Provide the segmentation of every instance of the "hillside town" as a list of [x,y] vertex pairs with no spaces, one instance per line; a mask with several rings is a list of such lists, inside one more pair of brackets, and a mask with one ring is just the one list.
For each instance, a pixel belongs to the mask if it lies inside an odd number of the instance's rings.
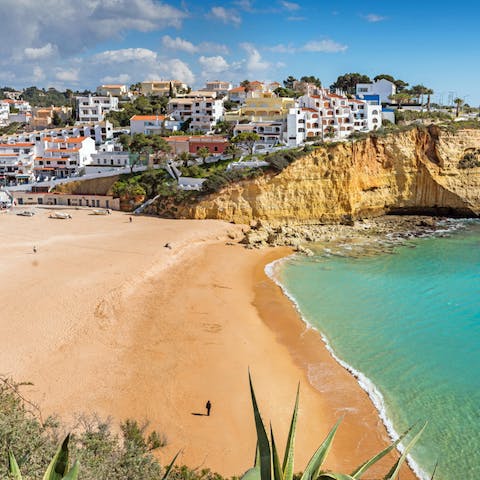
[[[31,105],[24,97],[25,92],[4,88],[0,102],[0,126],[4,133],[0,140],[0,184],[22,202],[43,203],[56,184],[67,181],[137,171],[161,163],[182,189],[200,189],[202,181],[181,179],[181,172],[176,168],[179,160],[204,163],[223,160],[230,156],[238,168],[262,165],[261,156],[278,150],[295,148],[320,142],[346,141],[359,132],[372,132],[385,126],[395,124],[399,109],[403,111],[429,112],[433,109],[430,100],[431,90],[419,85],[406,91],[405,83],[387,75],[381,75],[368,82],[359,74],[349,74],[338,78],[337,84],[325,89],[316,77],[288,78],[282,83],[245,80],[237,87],[226,81],[207,81],[203,88],[195,90],[185,83],[174,79],[144,81],[131,86],[116,84],[101,85],[92,93],[77,95],[71,93],[68,104],[47,107]],[[140,137],[161,137],[162,145],[149,149],[133,148],[133,140]],[[449,115],[459,117],[460,99],[455,110]],[[111,197],[104,206],[116,205]],[[27,198],[22,192],[30,192],[31,196]],[[349,75],[358,75],[352,82]],[[100,206],[98,199],[93,205]]]

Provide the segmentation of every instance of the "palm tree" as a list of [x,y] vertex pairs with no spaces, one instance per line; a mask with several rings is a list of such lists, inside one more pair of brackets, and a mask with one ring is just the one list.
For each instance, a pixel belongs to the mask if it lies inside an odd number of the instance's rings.
[[210,155],[210,152],[208,148],[206,147],[201,147],[196,152],[198,156],[202,158],[202,163],[205,163],[205,159]]
[[424,93],[427,95],[427,110],[430,111],[431,101],[431,95],[433,95],[434,91],[433,89],[427,88],[426,89]]
[[460,98],[455,98],[453,101],[453,102],[456,106],[456,117],[460,116],[459,115],[461,106],[464,104],[464,100]]

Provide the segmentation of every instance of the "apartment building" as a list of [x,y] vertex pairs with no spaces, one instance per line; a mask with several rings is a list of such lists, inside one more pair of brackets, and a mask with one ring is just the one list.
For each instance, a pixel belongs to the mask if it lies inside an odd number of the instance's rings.
[[217,80],[213,80],[211,81],[207,81],[203,90],[208,91],[212,91],[217,93],[217,96],[226,96],[228,93],[232,88],[232,84],[229,82]]
[[63,178],[71,175],[92,162],[92,154],[96,153],[95,142],[92,138],[88,137],[60,138],[45,137],[37,145],[37,155],[35,158],[35,171],[38,176],[53,176]]
[[52,128],[38,131],[27,132],[6,136],[8,142],[40,142],[47,137],[59,138],[72,137],[88,137],[93,138],[96,144],[99,145],[113,138],[113,126],[110,122],[107,121],[94,124],[79,124],[67,127]]
[[240,104],[244,103],[247,97],[247,92],[245,88],[241,86],[238,87],[234,88],[233,88],[228,91],[228,99],[233,102]]
[[290,109],[287,119],[287,138],[289,146],[297,146],[308,140],[323,139],[340,139],[348,136],[355,131],[369,131],[380,127],[382,119],[381,106],[371,105],[364,101],[356,99],[350,99],[345,96],[332,93],[320,88],[315,95],[305,95],[298,98],[296,107]]
[[166,131],[175,131],[180,130],[183,121],[175,120],[173,118],[162,115],[133,115],[130,120],[130,132],[132,135],[136,133],[142,133],[146,135],[157,134],[162,134]]
[[255,122],[256,121],[277,121],[285,119],[289,111],[289,109],[295,107],[295,99],[284,97],[277,97],[273,92],[251,92],[246,99],[244,105],[241,109],[241,116]]
[[178,80],[156,80],[154,81],[147,81],[141,82],[140,92],[144,95],[150,96],[155,95],[160,96],[164,96],[169,94],[171,87],[175,93],[183,92],[188,90],[188,85]]
[[356,95],[360,98],[367,96],[378,95],[380,99],[380,103],[385,104],[389,104],[393,102],[390,99],[391,96],[396,94],[396,85],[392,82],[386,79],[380,79],[371,83],[360,83],[356,85]]
[[97,86],[96,93],[99,96],[109,96],[124,97],[128,95],[129,90],[127,85],[121,84],[109,84],[105,85]]
[[283,143],[285,141],[286,131],[286,119],[285,121],[261,122],[251,122],[247,124],[237,124],[234,128],[233,132],[234,136],[240,134],[238,133],[247,132],[256,133],[259,137],[257,144],[263,148],[270,147]]
[[12,185],[28,183],[34,180],[34,160],[36,156],[36,147],[35,143],[27,142],[20,142],[16,143],[0,143],[0,184],[5,185]]
[[71,107],[60,106],[58,107],[52,106],[50,107],[45,107],[33,108],[33,115],[32,119],[31,124],[34,129],[45,129],[53,126],[53,118],[56,113],[62,121],[67,121],[73,112]]
[[103,122],[105,119],[105,114],[111,111],[118,111],[119,107],[119,100],[117,97],[109,95],[105,96],[93,96],[89,95],[89,96],[76,97],[77,107],[77,118],[80,123],[94,123]]
[[225,137],[210,135],[196,135],[194,136],[173,136],[165,138],[172,150],[171,151],[172,155],[177,155],[184,153],[196,154],[200,148],[207,148],[212,155],[222,154],[228,145],[228,141]]
[[195,98],[175,98],[170,100],[167,106],[167,113],[175,120],[182,123],[189,121],[189,130],[209,132],[216,123],[223,118],[223,100],[201,97]]

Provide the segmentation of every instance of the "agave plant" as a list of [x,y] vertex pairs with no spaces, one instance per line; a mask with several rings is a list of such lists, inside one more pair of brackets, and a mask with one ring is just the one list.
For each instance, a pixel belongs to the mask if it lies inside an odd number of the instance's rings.
[[[257,437],[257,450],[255,458],[255,465],[242,476],[241,480],[293,480],[294,468],[294,447],[299,398],[299,387],[297,393],[283,460],[281,465],[271,425],[270,426],[270,439],[269,439],[258,408],[251,377],[249,372],[249,380]],[[412,426],[396,441],[360,466],[350,474],[336,473],[320,473],[321,468],[328,454],[342,418],[332,428],[325,439],[312,456],[301,476],[301,480],[359,480],[367,470],[395,448],[413,428]],[[400,457],[385,476],[383,480],[395,480],[398,476],[401,467],[405,461],[408,454],[418,440],[426,426],[426,422],[408,444]]]
[[[51,461],[43,477],[43,480],[77,480],[79,472],[79,461],[75,462],[71,469],[69,467],[69,453],[68,446],[70,435],[67,435]],[[9,472],[14,480],[22,480],[22,476],[18,464],[12,451],[9,451]]]

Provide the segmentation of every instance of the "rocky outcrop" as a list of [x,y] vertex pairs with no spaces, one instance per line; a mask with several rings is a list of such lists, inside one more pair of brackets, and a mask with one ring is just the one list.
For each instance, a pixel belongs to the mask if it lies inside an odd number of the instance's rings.
[[[373,135],[363,140],[318,147],[314,151],[295,161],[278,174],[267,175],[229,186],[218,193],[203,197],[197,203],[177,205],[175,216],[179,218],[218,219],[248,224],[255,220],[262,220],[270,224],[321,223],[348,223],[360,218],[379,216],[387,213],[408,214],[428,214],[458,216],[478,216],[480,212],[480,168],[459,169],[459,162],[469,151],[480,147],[480,130],[468,129],[451,132],[432,126],[381,136]],[[162,213],[163,207],[159,202],[150,213]]]

